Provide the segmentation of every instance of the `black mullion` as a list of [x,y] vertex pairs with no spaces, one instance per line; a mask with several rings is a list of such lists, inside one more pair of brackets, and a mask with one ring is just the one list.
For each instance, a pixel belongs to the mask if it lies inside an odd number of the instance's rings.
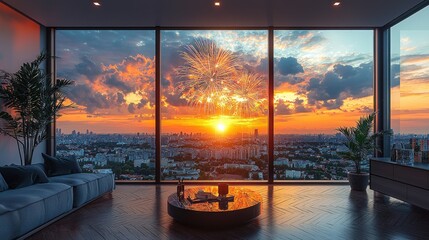
[[161,49],[161,38],[160,29],[158,26],[155,31],[155,39],[156,43],[155,50],[155,107],[156,110],[155,115],[155,143],[156,147],[155,158],[155,171],[156,169],[155,178],[155,182],[160,184],[161,178],[161,133],[161,86],[160,71],[161,71],[160,67],[161,67],[160,61]]
[[274,117],[274,32],[273,27],[269,27],[268,32],[268,48],[269,70],[269,82],[268,86],[269,106],[268,129],[268,162],[269,160],[268,167],[268,182],[273,184],[274,174]]

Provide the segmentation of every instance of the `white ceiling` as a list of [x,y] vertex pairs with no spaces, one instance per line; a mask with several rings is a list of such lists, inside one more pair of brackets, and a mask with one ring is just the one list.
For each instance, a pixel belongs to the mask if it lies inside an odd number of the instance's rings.
[[100,0],[102,7],[95,7],[90,0],[0,0],[42,24],[48,27],[152,27],[156,26],[167,27],[264,27],[272,26],[277,27],[362,27],[379,27],[384,25],[425,0],[342,0],[340,7],[332,7],[333,0],[221,0],[221,7],[214,7],[214,0]]

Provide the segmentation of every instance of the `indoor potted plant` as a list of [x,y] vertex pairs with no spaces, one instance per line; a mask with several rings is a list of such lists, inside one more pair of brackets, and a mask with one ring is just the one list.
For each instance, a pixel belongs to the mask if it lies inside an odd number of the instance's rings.
[[49,124],[53,122],[59,111],[63,107],[65,98],[63,91],[64,87],[72,84],[72,80],[58,79],[54,83],[41,67],[39,66],[47,59],[47,55],[42,53],[32,62],[23,64],[17,72],[12,74],[0,69],[0,96],[1,104],[8,109],[0,112],[0,133],[15,138],[22,166],[32,164],[32,159],[33,153],[38,144],[47,138],[47,128]]
[[355,172],[348,172],[348,179],[352,190],[364,191],[368,187],[369,173],[362,172],[361,167],[361,162],[366,159],[371,155],[376,148],[375,142],[376,138],[382,134],[383,132],[373,133],[373,126],[375,115],[375,113],[368,114],[370,115],[360,117],[356,124],[356,126],[352,127],[341,127],[337,128],[338,132],[345,136],[346,140],[343,144],[347,147],[347,151],[341,151],[337,152],[340,157],[347,160],[353,160],[355,167]]

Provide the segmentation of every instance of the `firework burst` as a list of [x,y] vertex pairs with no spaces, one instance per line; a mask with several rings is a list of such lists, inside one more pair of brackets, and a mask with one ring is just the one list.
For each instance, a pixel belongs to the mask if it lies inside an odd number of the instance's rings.
[[244,72],[238,76],[233,93],[231,95],[231,105],[234,116],[235,115],[243,117],[248,117],[255,116],[264,112],[266,108],[266,99],[263,95],[263,84],[262,77],[258,74]]
[[262,78],[259,74],[254,74],[241,70],[239,59],[230,52],[218,47],[214,42],[207,40],[198,40],[192,45],[187,46],[185,51],[180,54],[185,62],[183,66],[180,67],[176,70],[179,77],[184,80],[180,82],[177,89],[181,94],[181,98],[185,99],[190,105],[199,106],[208,114],[229,114],[242,117],[250,117],[258,115],[266,110],[266,99],[263,94],[264,90]]
[[186,63],[177,69],[177,74],[183,81],[179,83],[178,89],[182,94],[182,98],[186,99],[190,105],[197,105],[202,106],[207,113],[218,113],[227,107],[230,93],[234,82],[232,80],[240,68],[238,58],[231,52],[218,47],[215,42],[207,40],[197,40],[194,44],[186,47],[185,51],[181,53],[181,56]]

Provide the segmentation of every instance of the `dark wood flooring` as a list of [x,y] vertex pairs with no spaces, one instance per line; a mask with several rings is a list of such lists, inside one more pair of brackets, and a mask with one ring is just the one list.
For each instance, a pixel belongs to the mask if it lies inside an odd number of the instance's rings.
[[258,218],[246,225],[222,230],[208,230],[189,227],[173,221],[167,212],[167,197],[176,190],[174,185],[118,185],[116,189],[112,194],[108,194],[36,233],[28,239],[56,240],[75,239],[184,239],[188,240],[197,239],[373,239],[429,239],[429,211],[418,208],[393,198],[374,197],[373,191],[361,192],[351,192],[349,186],[325,185],[286,185],[264,186],[245,186],[260,193],[263,197],[262,212]]

